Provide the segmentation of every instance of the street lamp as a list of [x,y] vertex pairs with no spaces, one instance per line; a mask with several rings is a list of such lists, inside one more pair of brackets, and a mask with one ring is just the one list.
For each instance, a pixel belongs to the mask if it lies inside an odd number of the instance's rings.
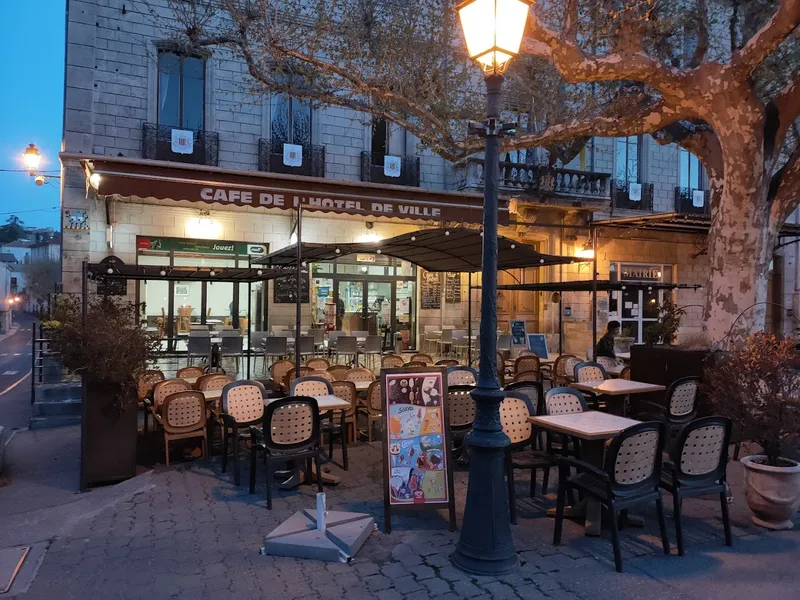
[[483,575],[496,575],[509,572],[517,566],[517,559],[510,528],[506,485],[504,479],[504,455],[510,439],[502,432],[499,409],[504,396],[499,384],[496,352],[497,242],[498,213],[499,138],[508,128],[500,123],[500,96],[504,73],[511,59],[518,53],[530,6],[527,0],[468,0],[457,7],[469,54],[484,70],[487,93],[487,119],[480,127],[486,139],[484,167],[485,180],[484,195],[481,323],[480,328],[480,368],[478,380],[472,395],[476,403],[476,415],[472,430],[466,439],[470,449],[469,477],[465,513],[458,544],[452,558],[454,565],[467,572]]
[[23,154],[23,160],[26,167],[32,176],[34,176],[40,165],[41,160],[41,156],[35,145],[32,142],[25,150]]

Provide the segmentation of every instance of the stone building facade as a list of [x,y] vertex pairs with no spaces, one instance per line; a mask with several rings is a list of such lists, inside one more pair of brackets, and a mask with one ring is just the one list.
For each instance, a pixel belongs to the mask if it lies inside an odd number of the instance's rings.
[[[410,190],[480,194],[482,187],[480,157],[455,167],[425,148],[415,138],[392,125],[375,127],[371,117],[338,107],[309,108],[291,99],[251,95],[244,65],[224,49],[181,56],[169,43],[157,22],[168,14],[166,0],[149,0],[161,16],[151,14],[140,0],[68,0],[62,188],[64,291],[81,291],[81,264],[113,255],[129,264],[142,262],[142,239],[185,240],[207,239],[262,245],[270,252],[293,243],[294,211],[218,203],[204,204],[181,198],[103,194],[103,183],[96,193],[88,179],[90,159],[100,157],[162,165],[174,161],[224,169],[226,174],[279,173],[334,181],[402,184]],[[627,140],[595,139],[571,163],[553,171],[536,164],[531,153],[503,156],[501,190],[511,202],[511,223],[500,234],[536,246],[542,252],[575,256],[585,249],[589,233],[586,223],[691,210],[701,220],[709,209],[704,176],[695,161],[673,145],[660,145],[647,135]],[[635,228],[600,229],[597,249],[599,278],[605,279],[626,265],[648,266],[661,280],[684,284],[704,284],[708,268],[702,234],[672,234]],[[351,242],[367,236],[387,237],[424,227],[459,226],[459,222],[310,212],[303,226],[303,239],[313,242]],[[508,292],[500,294],[499,319],[505,326],[512,317],[527,320],[529,331],[557,332],[557,308],[543,292]],[[567,350],[581,352],[592,339],[589,295],[572,291],[562,296],[561,315]],[[467,275],[461,275],[461,303],[442,303],[443,309],[412,308],[416,336],[427,326],[466,325]],[[584,263],[501,275],[501,282],[591,280],[591,267]],[[789,307],[797,303],[795,248],[782,249],[780,284],[771,298]],[[703,291],[678,290],[677,304],[690,306],[681,331],[682,337],[701,330]],[[292,322],[295,309],[287,304],[275,304],[269,290],[259,298],[264,303],[263,328]],[[287,142],[302,147],[302,167],[287,167],[280,147]],[[598,302],[598,324],[602,328],[615,301],[620,312],[629,300],[607,297]],[[192,133],[190,156],[176,152],[173,130]],[[397,156],[401,177],[389,178],[379,155]],[[143,284],[128,283],[128,296],[144,302]],[[412,307],[419,307],[420,272],[414,278]],[[180,304],[172,285],[163,289],[174,297],[161,308]],[[175,114],[170,89],[177,84],[180,98]],[[317,320],[312,306],[303,309],[305,323]],[[784,316],[775,326],[791,332],[790,318]],[[474,291],[473,317],[479,313],[478,292]],[[376,154],[375,134],[379,129],[383,138]],[[198,233],[197,222],[214,225]]]

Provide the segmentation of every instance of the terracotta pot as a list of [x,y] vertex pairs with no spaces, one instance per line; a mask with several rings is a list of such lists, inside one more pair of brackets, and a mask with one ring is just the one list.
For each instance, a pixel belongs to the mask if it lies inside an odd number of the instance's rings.
[[753,455],[741,459],[741,463],[745,469],[746,499],[749,507],[753,514],[753,522],[768,529],[776,530],[791,529],[794,525],[794,519],[800,506],[800,463],[786,458],[780,458],[792,466],[770,466],[766,464],[766,455]]

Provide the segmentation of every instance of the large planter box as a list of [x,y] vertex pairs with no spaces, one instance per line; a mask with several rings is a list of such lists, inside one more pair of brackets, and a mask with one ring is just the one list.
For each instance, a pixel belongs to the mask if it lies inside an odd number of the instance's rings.
[[[124,410],[120,410],[120,404],[112,401],[118,389],[108,384],[84,380],[83,385],[82,445],[81,466],[81,488],[117,482],[133,477],[136,473],[137,417],[137,405],[134,397],[128,397]],[[125,394],[133,394],[133,388],[126,388]]]
[[[710,353],[706,350],[689,350],[671,346],[659,346],[633,345],[631,349],[631,379],[639,381],[667,386],[674,381],[683,377],[694,376],[702,378]],[[634,400],[645,400],[665,405],[664,392],[646,394],[636,394]],[[699,414],[705,414],[704,407],[705,402],[701,394],[698,398],[698,404]]]

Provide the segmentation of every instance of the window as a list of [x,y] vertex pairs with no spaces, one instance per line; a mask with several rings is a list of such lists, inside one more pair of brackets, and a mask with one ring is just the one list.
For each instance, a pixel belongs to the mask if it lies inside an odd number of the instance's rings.
[[637,136],[615,138],[615,179],[628,182],[638,183],[640,175],[639,171],[640,167],[639,155],[640,149],[640,138]]
[[159,125],[183,129],[204,130],[204,105],[205,61],[202,57],[182,55],[162,50],[158,56],[158,94],[157,119]]
[[680,187],[691,189],[704,189],[704,176],[702,166],[696,156],[681,147],[679,150],[679,157],[680,163],[679,167]]
[[272,96],[271,107],[271,145],[273,153],[283,153],[283,144],[287,143],[307,146],[311,145],[312,133],[312,124],[311,105],[309,101],[288,96],[284,94],[276,94]]
[[382,164],[384,156],[388,153],[389,135],[389,123],[384,119],[373,119],[372,126],[371,155],[372,153],[373,164]]

